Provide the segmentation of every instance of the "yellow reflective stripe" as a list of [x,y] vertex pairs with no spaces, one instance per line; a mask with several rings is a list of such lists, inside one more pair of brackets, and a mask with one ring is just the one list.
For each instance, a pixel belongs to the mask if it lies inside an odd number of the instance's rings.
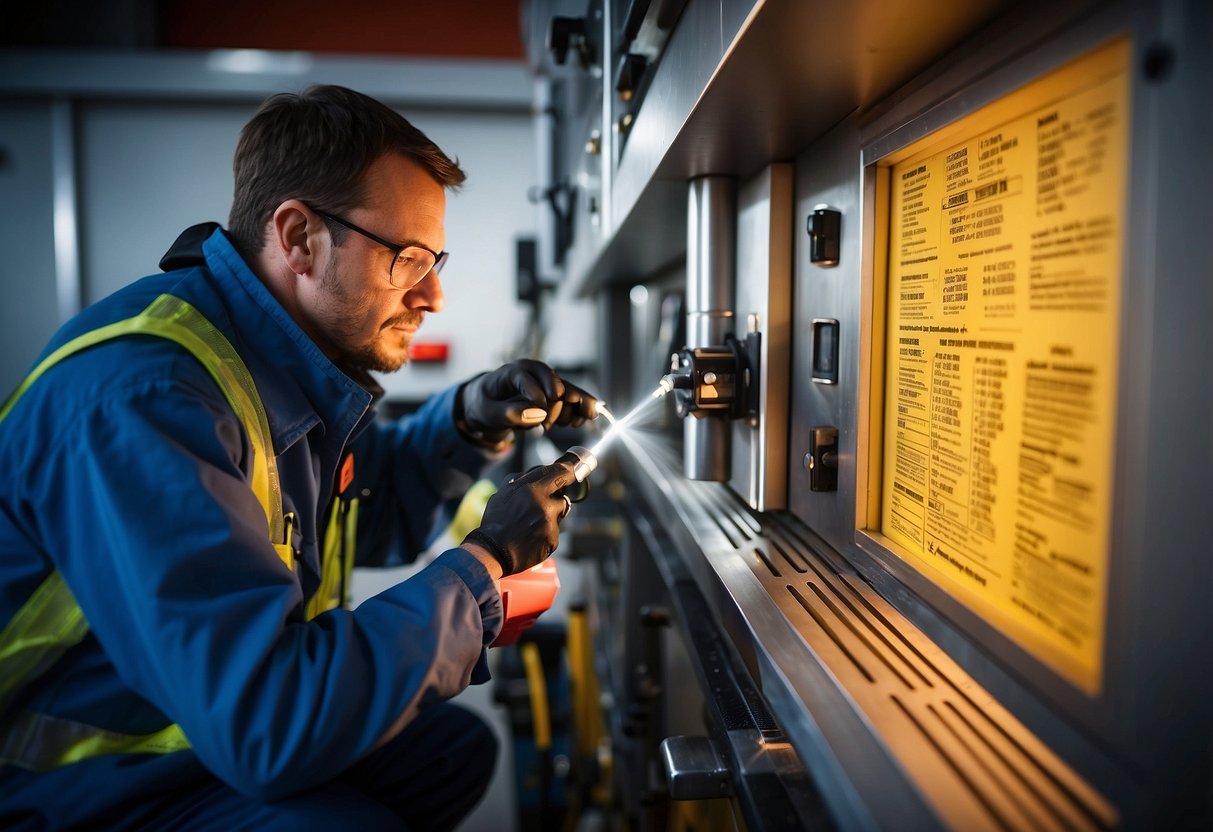
[[16,713],[0,727],[0,764],[11,764],[36,772],[47,771],[89,758],[106,754],[157,754],[170,753],[190,748],[189,741],[176,723],[149,735],[127,735],[58,717],[23,710]]
[[289,570],[294,570],[294,552],[292,546],[288,543],[273,544],[276,552],[280,558]]
[[[39,378],[58,362],[80,351],[113,338],[134,334],[160,336],[178,343],[198,359],[214,379],[248,434],[253,456],[251,487],[266,514],[270,541],[287,567],[293,569],[293,552],[284,534],[281,493],[265,410],[249,370],[229,342],[203,315],[182,299],[166,294],[160,296],[139,315],[90,331],[60,346],[38,364],[0,409],[0,421]],[[0,714],[21,688],[40,676],[88,632],[88,623],[58,571],[49,574],[0,634]],[[93,756],[111,753],[166,753],[190,747],[180,727],[174,724],[147,736],[124,735],[80,723],[23,710],[0,725],[0,764],[13,764],[36,770],[48,770]]]
[[88,623],[58,571],[51,573],[38,587],[0,634],[0,714],[4,711],[15,694],[26,681],[36,678],[46,671],[69,649],[80,642],[88,631]]
[[254,450],[252,488],[266,513],[271,543],[284,542],[284,533],[280,486],[271,442],[267,416],[250,372],[228,340],[200,313],[184,300],[171,295],[161,295],[140,315],[128,320],[135,332],[159,335],[173,340],[191,352],[204,366],[215,380],[247,432]]
[[343,522],[346,517],[346,507],[340,498],[335,498],[333,504],[323,543],[320,585],[307,604],[306,616],[309,621],[322,613],[340,606],[340,599],[336,597],[341,574],[340,554],[344,537]]
[[347,596],[356,554],[356,541],[359,500],[355,498],[349,501],[345,523],[345,542],[343,562],[341,566],[341,581],[338,602],[339,606],[345,606],[349,600]]
[[333,506],[325,532],[322,555],[321,584],[307,605],[306,615],[309,620],[326,611],[344,606],[347,600],[345,596],[354,564],[359,501],[354,499],[347,502],[338,497],[334,501]]
[[0,410],[1,421],[25,392],[48,370],[60,361],[84,349],[120,336],[134,334],[155,335],[174,341],[192,353],[213,377],[249,435],[253,451],[252,489],[266,513],[270,540],[276,544],[284,540],[281,494],[266,413],[250,373],[230,343],[205,317],[183,299],[167,294],[158,297],[139,315],[107,325],[79,336],[56,349],[29,374]]
[[464,496],[456,510],[448,529],[451,538],[456,541],[461,541],[474,529],[480,526],[487,502],[497,491],[496,485],[490,480],[482,479],[474,483]]

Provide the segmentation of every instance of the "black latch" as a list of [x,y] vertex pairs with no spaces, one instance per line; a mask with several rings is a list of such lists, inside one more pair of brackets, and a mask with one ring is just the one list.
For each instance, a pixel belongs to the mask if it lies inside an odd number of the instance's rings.
[[647,66],[647,59],[643,54],[629,53],[621,56],[615,82],[615,89],[623,102],[631,101],[639,87]]
[[816,318],[811,321],[812,373],[811,379],[814,383],[829,384],[837,384],[839,375],[839,322],[835,319]]
[[586,35],[586,23],[584,18],[562,17],[553,17],[550,22],[548,45],[554,61],[558,65],[564,64],[570,47],[576,46],[579,52],[584,51],[584,42]]
[[840,255],[840,234],[841,212],[822,206],[816,206],[807,218],[807,231],[810,241],[810,261],[820,266],[832,266],[838,264]]
[[810,428],[810,451],[804,458],[804,463],[809,472],[811,491],[837,491],[838,443],[838,429],[829,425]]

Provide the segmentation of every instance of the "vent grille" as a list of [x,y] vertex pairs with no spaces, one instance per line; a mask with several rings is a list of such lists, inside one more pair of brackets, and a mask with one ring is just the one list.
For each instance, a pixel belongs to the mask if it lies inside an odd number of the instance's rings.
[[[763,523],[727,489],[714,484],[682,482],[673,487],[688,490],[683,508],[691,507],[690,527],[706,550],[728,557],[730,548],[745,561],[806,644],[846,688],[856,703],[880,729],[923,791],[940,807],[963,789],[986,827],[1008,829],[1109,829],[1117,823],[1115,809],[981,689],[971,679],[841,561],[809,539],[812,535],[787,514],[762,514]],[[727,541],[728,548],[710,546],[715,530]],[[932,771],[940,782],[929,782]]]

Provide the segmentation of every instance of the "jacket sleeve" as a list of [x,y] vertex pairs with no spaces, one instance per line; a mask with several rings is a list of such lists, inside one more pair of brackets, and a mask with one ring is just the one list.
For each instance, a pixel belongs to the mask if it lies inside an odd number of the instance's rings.
[[500,625],[500,599],[485,569],[462,549],[446,553],[415,576],[364,602],[356,611],[332,610],[309,622],[302,619],[300,586],[268,542],[266,519],[245,477],[248,447],[243,431],[216,395],[164,376],[114,391],[61,418],[67,426],[50,447],[41,448],[37,473],[29,479],[29,498],[41,525],[40,534],[90,624],[90,628],[124,684],[182,727],[200,761],[233,788],[262,799],[276,798],[331,779],[429,704],[462,691]]
[[411,562],[447,529],[463,497],[473,483],[506,454],[482,449],[462,438],[453,424],[455,386],[432,397],[418,412],[395,422],[375,424],[362,433],[350,447],[355,459],[355,491],[360,495],[356,563],[360,566],[388,566]]

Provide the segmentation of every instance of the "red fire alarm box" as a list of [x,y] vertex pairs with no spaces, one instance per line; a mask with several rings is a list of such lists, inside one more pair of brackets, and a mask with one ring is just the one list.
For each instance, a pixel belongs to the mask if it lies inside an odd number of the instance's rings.
[[408,350],[409,360],[415,363],[445,363],[449,358],[449,344],[444,342],[431,342],[429,343],[411,343]]

